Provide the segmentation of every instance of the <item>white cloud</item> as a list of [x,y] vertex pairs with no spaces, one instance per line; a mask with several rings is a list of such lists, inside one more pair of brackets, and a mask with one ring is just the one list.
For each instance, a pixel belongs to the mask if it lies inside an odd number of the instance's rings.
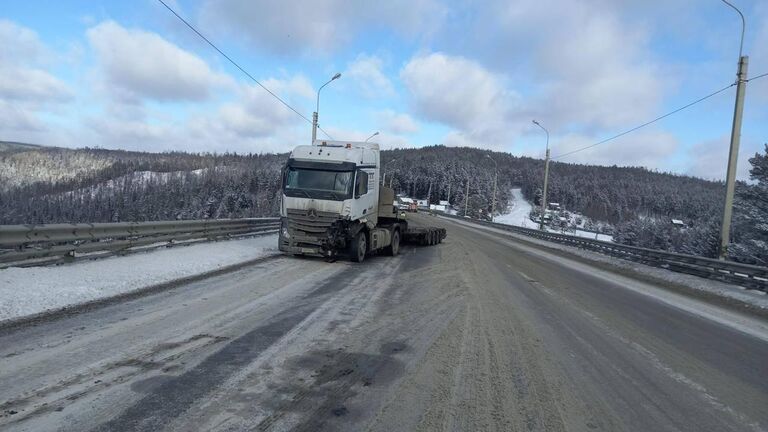
[[412,58],[401,71],[400,76],[412,96],[414,107],[417,113],[427,119],[440,122],[464,130],[480,130],[494,127],[503,122],[511,104],[518,99],[517,95],[507,90],[503,84],[501,77],[494,75],[477,62],[459,56],[450,56],[440,53],[433,53]]
[[40,115],[55,109],[59,105],[72,99],[74,94],[66,84],[45,69],[49,64],[50,51],[39,39],[34,31],[10,21],[0,19],[0,92],[0,132],[7,136],[24,137],[18,133],[39,132],[46,128],[45,123],[40,119]]
[[[259,86],[239,84],[234,93],[235,99],[196,111],[181,119],[164,116],[164,111],[155,111],[143,105],[131,104],[109,104],[103,115],[86,119],[85,124],[90,134],[87,139],[88,145],[149,151],[177,150],[219,152],[229,151],[246,152],[286,152],[303,140],[309,141],[311,128],[309,124],[276,100]],[[308,80],[302,76],[295,76],[283,79],[269,78],[261,82],[284,99],[295,105],[314,98],[314,92]]]
[[113,21],[105,21],[87,31],[88,40],[96,53],[105,84],[108,90],[117,99],[128,101],[146,98],[162,101],[200,101],[208,99],[214,86],[228,84],[231,80],[224,75],[213,72],[203,60],[171,43],[154,33],[136,29],[127,29]]
[[13,65],[0,66],[0,98],[12,101],[49,102],[61,102],[70,100],[73,97],[69,87],[60,80],[49,73],[43,70]]
[[394,89],[392,84],[388,77],[384,74],[383,69],[384,63],[382,59],[376,56],[372,56],[360,54],[355,60],[348,65],[343,75],[345,79],[349,79],[354,82],[362,95],[367,98],[381,98],[394,94]]
[[[718,138],[701,142],[691,147],[688,155],[690,162],[687,174],[707,179],[724,181],[726,176],[728,156],[730,149],[730,137],[725,135]],[[742,180],[748,180],[751,167],[749,159],[757,153],[762,153],[763,149],[763,145],[756,140],[746,139],[742,138],[737,165],[737,179]]]
[[419,126],[413,118],[407,114],[403,113],[398,113],[391,110],[384,110],[376,114],[377,120],[382,130],[394,133],[395,134],[412,134],[418,132]]
[[244,38],[257,47],[282,56],[299,52],[330,52],[338,50],[357,38],[360,33],[386,29],[406,37],[423,36],[435,30],[446,14],[445,8],[436,0],[395,0],[376,2],[333,0],[314,0],[279,2],[267,0],[207,0],[202,6],[200,15],[205,27],[221,33],[235,34],[240,38]]
[[[255,86],[242,85],[238,92],[239,98],[236,102],[225,104],[219,108],[218,114],[210,124],[217,129],[232,131],[242,138],[267,137],[278,133],[280,129],[306,123],[292,111],[280,103],[260,87]],[[288,80],[269,79],[262,82],[265,86],[288,100],[299,98],[312,99],[314,95],[314,91],[306,78],[298,76]],[[309,124],[306,128],[309,132]]]
[[0,64],[16,63],[20,62],[25,63],[37,63],[49,52],[39,39],[38,35],[32,30],[5,19],[0,19],[0,38],[3,42],[0,46]]
[[[623,137],[615,141],[609,142],[557,159],[562,162],[604,165],[642,166],[669,170],[671,166],[666,161],[675,154],[679,147],[679,142],[675,136],[668,132],[651,129],[637,132]],[[550,140],[551,152],[553,158],[590,145],[596,142],[592,136],[577,134],[567,134],[562,136],[558,136],[556,140]],[[543,157],[544,147],[543,143],[536,147],[531,147],[532,154]]]
[[[383,132],[370,140],[370,142],[378,143],[381,149],[385,150],[389,150],[397,148],[411,148],[416,147],[414,142],[401,135]],[[362,141],[371,136],[371,132],[330,126],[326,129],[331,136],[338,140]]]
[[9,132],[36,132],[44,129],[42,124],[33,113],[27,110],[15,107],[13,104],[0,100],[0,130],[4,135],[2,138],[8,139]]

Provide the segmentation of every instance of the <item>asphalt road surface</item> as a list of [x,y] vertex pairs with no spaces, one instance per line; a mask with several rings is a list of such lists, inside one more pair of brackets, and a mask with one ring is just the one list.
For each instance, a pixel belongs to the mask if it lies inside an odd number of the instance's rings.
[[272,258],[242,270],[150,295],[19,328],[0,331],[0,429],[29,431],[283,430],[396,431],[429,430],[462,431],[751,431],[768,429],[768,327],[765,321],[717,307],[511,237],[430,216],[415,216],[419,220],[448,227],[448,238],[436,247],[405,247],[399,257],[372,257],[362,264],[283,257]]

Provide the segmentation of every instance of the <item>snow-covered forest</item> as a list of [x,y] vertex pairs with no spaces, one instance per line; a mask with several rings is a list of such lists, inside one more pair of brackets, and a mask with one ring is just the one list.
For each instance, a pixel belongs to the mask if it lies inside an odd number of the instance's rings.
[[[279,208],[280,171],[287,154],[244,155],[232,154],[147,153],[97,149],[69,149],[7,145],[0,148],[0,224],[129,221],[276,216]],[[553,162],[550,167],[549,201],[554,201],[593,220],[603,222],[617,242],[707,256],[716,255],[724,184],[686,176],[655,172],[639,167],[604,167]],[[428,198],[433,201],[449,199],[462,213],[468,189],[468,214],[486,218],[490,211],[495,169],[498,165],[497,212],[507,207],[512,188],[520,188],[526,199],[538,205],[544,165],[541,160],[473,148],[433,146],[417,149],[400,149],[382,152],[387,180],[398,192],[417,198]],[[732,252],[741,261],[766,264],[768,259],[768,146],[765,153],[751,158],[753,184],[738,184]],[[684,226],[671,225],[672,218],[683,220]]]

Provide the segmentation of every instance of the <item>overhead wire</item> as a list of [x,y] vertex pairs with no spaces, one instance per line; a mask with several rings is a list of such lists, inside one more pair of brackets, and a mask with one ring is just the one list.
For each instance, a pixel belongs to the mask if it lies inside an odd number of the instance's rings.
[[748,82],[768,76],[768,72],[761,74],[753,77],[746,80],[746,82]]
[[[180,15],[163,0],[157,0],[175,16],[209,45],[238,69],[246,76],[267,92],[286,107],[298,115],[312,125],[312,121],[294,108],[284,100],[264,85],[219,48],[185,19]],[[333,139],[328,133],[318,126],[318,129],[324,133],[328,138]]]
[[610,137],[601,141],[552,157],[552,160],[558,159],[583,151],[608,142],[647,126],[663,119],[699,103],[727,90],[737,84],[733,83],[726,86],[707,95],[689,103],[672,111],[662,115],[642,124]]

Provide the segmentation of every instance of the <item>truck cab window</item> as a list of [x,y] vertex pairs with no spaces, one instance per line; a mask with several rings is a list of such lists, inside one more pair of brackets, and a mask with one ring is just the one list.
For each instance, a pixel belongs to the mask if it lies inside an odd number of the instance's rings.
[[356,188],[355,188],[357,196],[361,196],[367,193],[368,189],[369,177],[367,173],[362,171],[358,171],[356,182]]

